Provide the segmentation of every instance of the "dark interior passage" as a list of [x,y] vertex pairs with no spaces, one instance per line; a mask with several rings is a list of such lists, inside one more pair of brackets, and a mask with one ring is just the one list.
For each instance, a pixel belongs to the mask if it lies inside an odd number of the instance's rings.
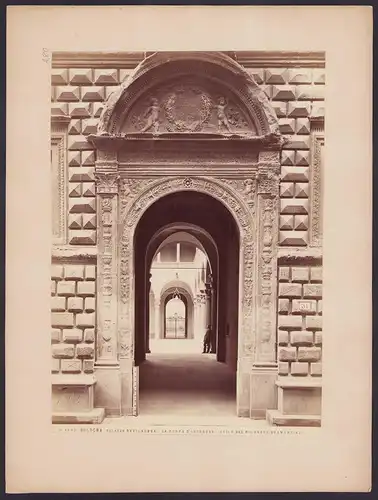
[[[134,245],[135,251],[135,363],[140,366],[149,351],[148,345],[149,331],[149,310],[148,306],[149,290],[148,284],[151,262],[160,243],[168,236],[167,232],[159,233],[163,228],[172,224],[188,224],[206,231],[212,238],[212,244],[200,233],[193,233],[203,245],[211,263],[216,300],[212,320],[216,338],[216,359],[226,363],[236,371],[238,323],[239,246],[239,233],[235,220],[224,204],[209,195],[193,191],[181,191],[164,196],[148,208],[141,218],[136,229]],[[191,232],[187,227],[186,232]]]

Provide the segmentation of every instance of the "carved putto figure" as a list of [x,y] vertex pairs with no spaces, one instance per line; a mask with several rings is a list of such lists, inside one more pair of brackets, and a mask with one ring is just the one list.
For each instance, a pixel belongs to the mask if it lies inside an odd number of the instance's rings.
[[248,200],[253,196],[253,181],[250,179],[246,179],[244,182],[244,193],[246,196]]
[[227,106],[227,100],[223,97],[218,98],[218,103],[216,107],[217,110],[218,126],[219,131],[221,131],[222,127],[226,127],[227,131],[231,133],[231,129],[226,115],[225,110]]
[[143,118],[147,120],[146,124],[141,131],[143,133],[148,131],[152,128],[153,129],[153,133],[157,133],[158,132],[160,123],[159,122],[159,104],[157,99],[152,97],[150,106],[147,109],[143,117]]

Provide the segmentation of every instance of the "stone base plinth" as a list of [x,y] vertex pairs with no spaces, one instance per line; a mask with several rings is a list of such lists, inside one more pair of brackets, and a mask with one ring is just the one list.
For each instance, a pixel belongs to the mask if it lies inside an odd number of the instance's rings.
[[265,419],[267,410],[277,408],[277,388],[275,383],[277,378],[278,368],[276,363],[254,363],[250,377],[250,410],[249,417],[253,419]]
[[105,410],[102,408],[94,408],[93,410],[85,412],[54,412],[52,416],[52,423],[55,424],[100,424],[104,420],[105,414]]
[[104,417],[104,408],[94,408],[94,388],[96,384],[96,377],[92,374],[82,374],[74,375],[54,374],[52,377],[52,423],[100,423]]
[[115,361],[114,362],[108,361],[110,362],[99,362],[95,364],[95,372],[97,381],[94,393],[94,405],[96,408],[100,407],[105,409],[105,415],[110,417],[119,416],[122,414],[121,409],[121,372],[119,363]]
[[270,411],[267,415],[268,421],[274,425],[291,426],[320,426],[321,418],[321,389],[322,385],[321,378],[309,378],[281,377],[275,382],[278,389],[278,407],[276,411]]
[[140,369],[134,365],[134,361],[131,359],[120,359],[121,385],[121,412],[123,416],[132,416],[138,414],[138,399],[139,387],[137,375]]
[[321,427],[321,417],[318,415],[285,415],[281,414],[278,410],[267,410],[267,420],[270,425],[283,426],[296,427],[294,426],[317,427]]
[[255,419],[265,419],[267,409],[277,409],[277,388],[275,384],[277,377],[278,370],[277,363],[273,362],[256,363],[246,357],[238,362],[237,381],[238,385],[237,410],[237,416]]

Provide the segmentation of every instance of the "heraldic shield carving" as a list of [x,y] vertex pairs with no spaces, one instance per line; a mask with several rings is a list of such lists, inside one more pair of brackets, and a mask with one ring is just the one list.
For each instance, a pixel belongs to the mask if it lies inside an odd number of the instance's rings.
[[229,91],[201,78],[194,78],[189,80],[186,76],[185,82],[178,81],[148,90],[148,96],[139,98],[131,108],[123,124],[121,133],[188,133],[241,134],[256,135],[256,129],[242,103],[235,102],[235,98]]

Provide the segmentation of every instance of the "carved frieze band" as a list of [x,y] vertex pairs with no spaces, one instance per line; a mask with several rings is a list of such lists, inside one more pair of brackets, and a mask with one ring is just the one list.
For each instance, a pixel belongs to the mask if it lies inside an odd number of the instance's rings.
[[117,234],[118,186],[119,176],[117,173],[101,172],[96,172],[95,176],[96,180],[98,207],[98,222],[99,256],[97,269],[98,271],[98,300],[99,306],[98,311],[97,362],[117,361],[117,286],[118,282],[117,275]]

